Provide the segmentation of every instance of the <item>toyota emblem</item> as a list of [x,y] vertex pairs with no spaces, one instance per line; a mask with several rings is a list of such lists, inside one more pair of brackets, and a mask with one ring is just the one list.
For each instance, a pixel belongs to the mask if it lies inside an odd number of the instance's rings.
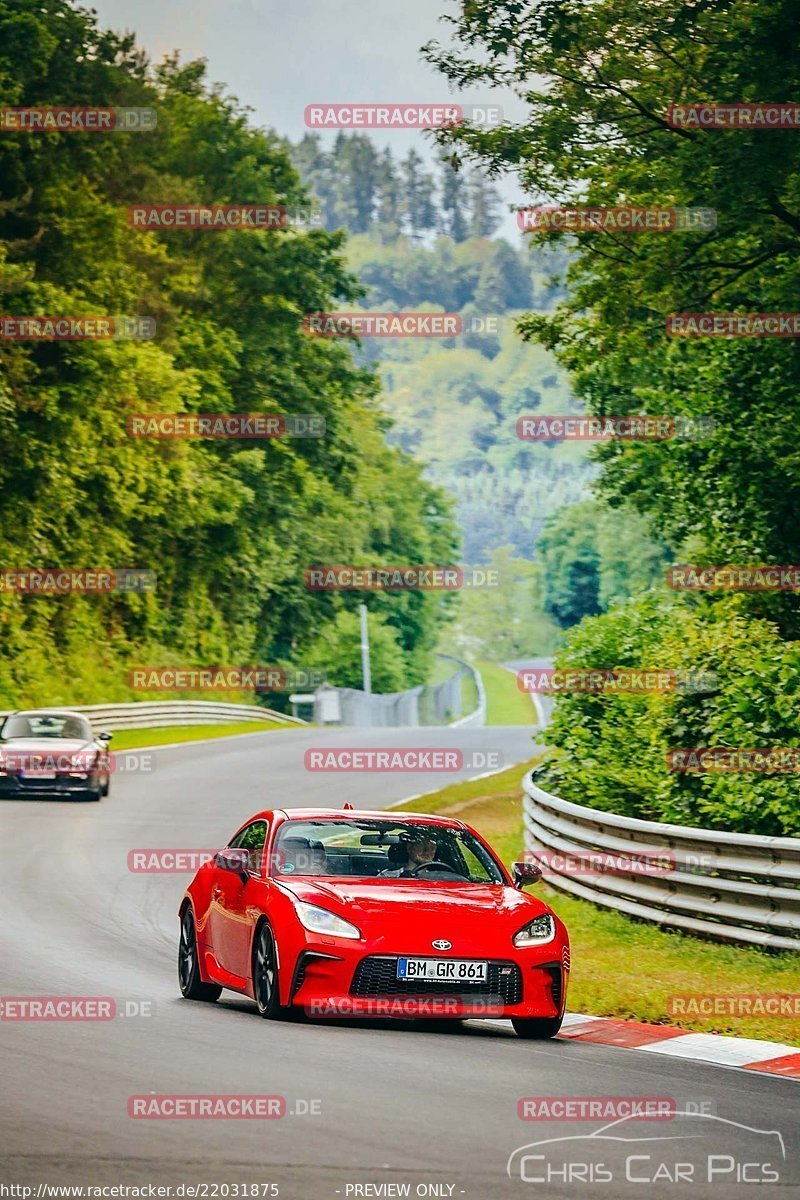
[[452,945],[450,941],[443,939],[437,939],[431,942],[434,949],[443,951],[451,949]]

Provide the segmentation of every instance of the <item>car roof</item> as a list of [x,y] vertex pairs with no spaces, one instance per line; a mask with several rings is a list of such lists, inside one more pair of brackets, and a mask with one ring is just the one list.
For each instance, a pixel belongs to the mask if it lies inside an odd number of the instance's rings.
[[[322,808],[294,808],[273,810],[288,820],[349,819],[363,819],[387,821],[398,821],[423,822],[440,826],[444,828],[464,828],[464,822],[454,818],[444,817],[432,814],[398,811]],[[265,818],[269,816],[269,810],[258,814],[252,819]]]

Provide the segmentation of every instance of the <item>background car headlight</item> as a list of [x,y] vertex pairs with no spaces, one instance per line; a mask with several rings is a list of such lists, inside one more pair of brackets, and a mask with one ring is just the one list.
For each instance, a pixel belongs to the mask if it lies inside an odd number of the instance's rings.
[[555,923],[551,914],[544,914],[537,917],[526,925],[513,937],[514,946],[522,946],[541,945],[553,940],[555,936]]
[[305,928],[312,932],[353,939],[359,939],[362,935],[357,927],[333,913],[323,908],[303,902],[295,902],[295,907],[301,923]]

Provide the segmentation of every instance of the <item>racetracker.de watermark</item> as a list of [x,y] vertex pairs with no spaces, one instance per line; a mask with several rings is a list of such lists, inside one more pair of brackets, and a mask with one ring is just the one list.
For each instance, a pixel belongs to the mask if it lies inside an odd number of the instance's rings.
[[678,1109],[678,1103],[675,1098],[663,1096],[577,1096],[539,1096],[523,1097],[518,1100],[517,1111],[519,1119],[529,1121],[576,1121],[613,1120],[621,1118],[648,1120],[671,1120]]
[[676,128],[757,129],[800,129],[800,105],[791,103],[725,103],[717,104],[699,103],[695,104],[673,104],[667,107],[666,117],[667,123]]
[[666,334],[671,337],[710,337],[793,338],[800,337],[800,313],[794,312],[754,313],[749,314],[733,313],[672,313],[665,319]]
[[579,693],[606,694],[631,693],[693,693],[715,691],[720,684],[715,673],[699,670],[686,670],[646,668],[583,669],[560,670],[555,668],[524,668],[517,673],[517,684],[520,691],[532,693],[553,695]]
[[27,778],[52,778],[59,775],[82,776],[99,771],[111,774],[151,774],[155,767],[152,754],[133,751],[116,754],[108,754],[104,763],[99,762],[97,748],[68,753],[22,752],[6,748],[0,748],[0,774],[8,776],[19,774]]
[[455,772],[463,769],[486,771],[498,770],[505,764],[501,750],[473,750],[466,753],[459,748],[429,747],[386,747],[366,748],[362,747],[312,748],[305,751],[304,764],[307,771],[336,772]]
[[155,1012],[155,1000],[139,998],[117,998],[106,996],[6,996],[0,997],[0,1021],[17,1022],[76,1022],[86,1021],[93,1022],[135,1017],[152,1017]]
[[686,993],[671,995],[667,998],[667,1012],[669,1016],[725,1016],[748,1017],[756,1016],[800,1018],[800,993],[725,994],[721,993]]
[[273,1095],[254,1095],[174,1094],[160,1095],[152,1094],[131,1096],[128,1101],[128,1115],[135,1119],[201,1119],[281,1119],[287,1114],[286,1097]]
[[465,333],[484,334],[498,334],[501,318],[495,315],[462,315],[457,313],[418,311],[386,312],[319,311],[306,314],[303,318],[303,329],[311,336],[331,338],[452,338]]
[[502,1016],[504,1008],[502,996],[437,995],[439,996],[403,996],[378,998],[351,996],[329,997],[311,1002],[303,1007],[305,1015],[316,1019],[361,1017],[374,1018],[427,1018],[450,1017],[456,1018]]
[[743,591],[800,591],[800,565],[775,565],[755,564],[712,566],[689,565],[673,566],[666,571],[666,585],[675,590],[696,590],[711,591],[720,590]]
[[742,773],[787,774],[800,772],[800,747],[767,747],[755,748],[733,747],[706,747],[702,748],[674,748],[667,751],[666,756],[667,767],[671,772],[704,774],[709,773]]
[[316,228],[322,225],[321,207],[317,206],[296,206],[257,204],[191,204],[174,202],[154,204],[139,203],[129,206],[126,214],[130,227],[171,231],[184,230],[208,232],[238,230],[253,231],[276,230],[291,228]]
[[151,847],[149,848],[136,848],[129,851],[127,857],[127,870],[133,874],[158,874],[195,873],[203,866],[213,860],[218,850],[193,848],[165,848]]
[[205,668],[180,668],[169,666],[145,666],[131,669],[128,675],[128,684],[133,690],[192,690],[233,691],[247,690],[276,692],[312,690],[326,682],[326,673],[323,669],[311,668],[284,668],[276,666],[217,666]]
[[313,103],[306,106],[304,112],[305,126],[314,129],[417,129],[440,128],[463,125],[494,127],[502,123],[504,110],[496,104],[457,104],[448,101],[427,103],[413,102],[377,102]]
[[261,414],[253,413],[231,414],[209,413],[187,414],[148,413],[130,415],[126,421],[126,431],[129,437],[159,439],[277,439],[290,437],[321,438],[326,433],[326,419],[315,414]]
[[536,442],[561,441],[590,441],[594,442],[625,441],[659,441],[689,439],[709,436],[716,426],[713,417],[671,417],[640,414],[604,417],[532,414],[518,417],[516,425],[516,434],[520,440]]
[[66,107],[58,106],[0,107],[0,132],[145,132],[155,130],[157,123],[157,111],[152,107]]
[[156,337],[156,323],[154,318],[138,315],[113,316],[79,315],[18,315],[2,314],[0,318],[0,341],[48,341],[119,340],[148,340]]
[[[543,877],[578,876],[595,876],[601,874],[618,874],[652,876],[662,876],[675,873],[677,860],[674,852],[666,850],[657,853],[619,854],[597,851],[563,853],[542,848],[526,852],[525,860],[540,868]],[[692,865],[701,865],[694,860]]]
[[0,593],[15,593],[45,595],[75,593],[86,594],[137,593],[153,592],[156,587],[156,574],[152,570],[136,568],[126,568],[111,570],[102,569],[40,568],[20,568],[16,569],[0,569]]
[[716,211],[711,208],[692,208],[668,206],[613,206],[609,207],[581,204],[565,206],[548,205],[517,209],[517,222],[521,231],[577,232],[677,232],[714,230],[717,222]]
[[305,570],[305,587],[313,591],[451,591],[499,586],[499,573],[496,569],[466,566],[412,565],[378,566],[315,564]]

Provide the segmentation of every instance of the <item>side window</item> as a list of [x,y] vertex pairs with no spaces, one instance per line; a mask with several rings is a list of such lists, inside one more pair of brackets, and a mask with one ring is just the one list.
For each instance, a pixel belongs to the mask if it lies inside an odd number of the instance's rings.
[[256,873],[260,872],[262,855],[269,825],[264,821],[257,821],[248,826],[237,835],[230,844],[230,848],[246,848],[250,853],[250,870]]

